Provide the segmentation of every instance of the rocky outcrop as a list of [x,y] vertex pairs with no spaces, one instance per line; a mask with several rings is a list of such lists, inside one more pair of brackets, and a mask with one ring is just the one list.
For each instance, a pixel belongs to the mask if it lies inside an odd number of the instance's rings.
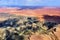
[[[29,10],[28,8],[27,10],[18,10],[18,9],[12,9],[10,8],[10,9],[7,8],[7,9],[6,8],[1,8],[0,11],[2,13],[2,15],[0,15],[1,16],[1,19],[0,19],[1,21],[0,21],[0,26],[1,28],[0,28],[0,40],[60,40],[59,38],[60,38],[60,34],[59,33],[60,33],[60,30],[59,30],[60,29],[59,26],[56,25],[60,24],[60,23],[58,23],[59,21],[58,20],[60,20],[59,18],[60,18],[59,12],[60,13],[60,10],[56,8],[53,9],[49,9],[49,8],[46,9],[46,8],[42,8],[42,9]],[[46,21],[50,23],[45,24],[44,23],[46,23]],[[46,17],[46,14],[48,17]],[[57,22],[57,24],[54,23]],[[3,13],[4,11],[5,13]],[[6,15],[5,13],[7,13]],[[2,17],[3,15],[4,17]],[[53,23],[52,21],[54,21]],[[49,28],[51,26],[51,28]],[[15,15],[15,14],[17,14]],[[4,19],[2,20],[2,19]],[[38,13],[38,14],[37,13]],[[9,14],[10,14],[10,15]],[[4,15],[5,15],[5,16]],[[55,19],[56,18],[56,19]],[[58,19],[58,20],[57,20]],[[43,24],[44,24],[44,25]],[[54,25],[53,24],[54,24]],[[49,25],[50,25],[50,26]],[[48,27],[49,26],[49,27]]]

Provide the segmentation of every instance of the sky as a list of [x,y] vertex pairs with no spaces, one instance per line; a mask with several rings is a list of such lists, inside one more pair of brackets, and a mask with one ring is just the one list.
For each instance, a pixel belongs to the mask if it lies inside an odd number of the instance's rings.
[[0,6],[13,6],[11,5],[18,6],[60,6],[60,0],[0,0]]

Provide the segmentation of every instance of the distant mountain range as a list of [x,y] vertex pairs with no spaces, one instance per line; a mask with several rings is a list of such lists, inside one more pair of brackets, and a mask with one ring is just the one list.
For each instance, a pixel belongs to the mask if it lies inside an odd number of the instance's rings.
[[32,9],[43,8],[45,6],[16,6],[12,5],[14,6],[0,6],[1,7],[14,7],[21,8],[18,10],[25,9]]

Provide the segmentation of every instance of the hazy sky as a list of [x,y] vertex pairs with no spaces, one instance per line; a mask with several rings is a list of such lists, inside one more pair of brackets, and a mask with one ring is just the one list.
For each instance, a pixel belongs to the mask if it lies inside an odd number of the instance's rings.
[[60,0],[0,0],[0,6],[4,6],[8,5],[9,6],[13,5],[18,6],[60,6]]

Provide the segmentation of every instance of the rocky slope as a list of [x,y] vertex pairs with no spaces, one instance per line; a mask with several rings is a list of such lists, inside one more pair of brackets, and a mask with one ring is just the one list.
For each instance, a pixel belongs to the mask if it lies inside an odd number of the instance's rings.
[[[1,26],[0,31],[0,40],[60,40],[60,33],[59,35],[60,31],[59,28],[60,30],[60,24],[59,26],[60,22],[59,19],[60,21],[60,9],[58,8],[45,8],[47,7],[40,9],[33,9],[35,10],[29,9],[19,10],[19,8],[0,8],[0,21],[1,19],[0,24],[0,28]],[[49,29],[49,27],[50,27],[50,28]],[[2,31],[1,32],[1,30],[2,30]],[[3,37],[3,38],[2,39],[2,37]]]

